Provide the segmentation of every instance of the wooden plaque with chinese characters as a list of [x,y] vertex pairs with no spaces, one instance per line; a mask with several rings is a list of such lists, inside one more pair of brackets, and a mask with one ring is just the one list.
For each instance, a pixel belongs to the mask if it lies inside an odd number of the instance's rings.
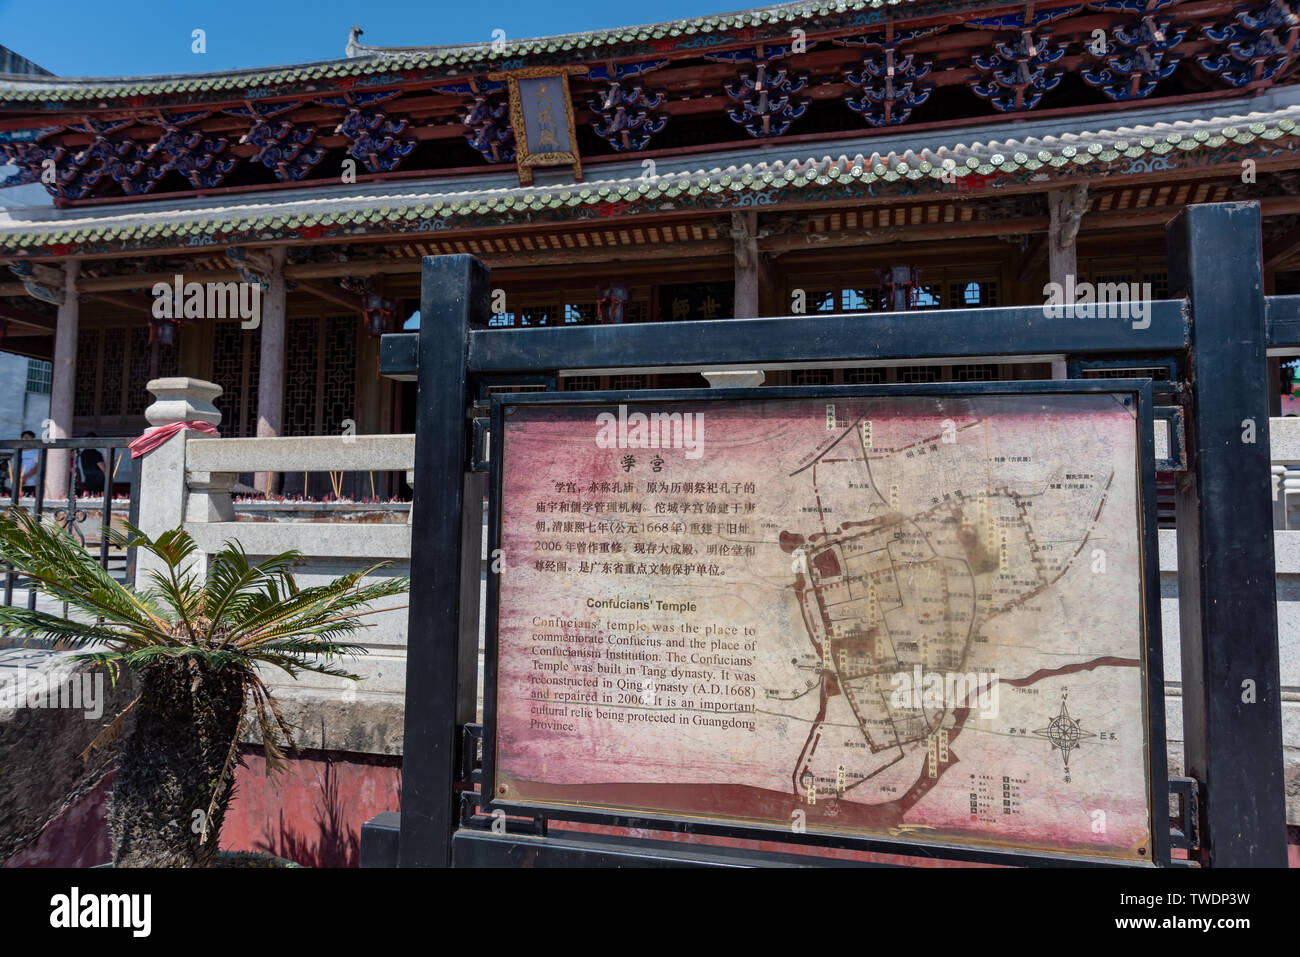
[[508,82],[511,123],[515,136],[516,163],[521,184],[532,184],[534,167],[571,165],[576,182],[582,181],[581,159],[578,149],[568,77],[571,73],[586,73],[586,67],[533,67],[502,73],[489,74],[489,79],[504,79]]
[[507,402],[499,442],[501,559],[493,692],[491,794],[500,801],[533,806],[591,808],[732,823],[1006,847],[1142,861],[1152,853],[1137,413],[1115,393],[874,396],[572,404]]

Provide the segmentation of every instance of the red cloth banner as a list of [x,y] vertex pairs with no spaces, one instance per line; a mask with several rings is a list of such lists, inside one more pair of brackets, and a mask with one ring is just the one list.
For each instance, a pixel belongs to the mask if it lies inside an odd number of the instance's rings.
[[175,422],[165,425],[148,429],[138,438],[129,444],[132,458],[136,458],[151,452],[179,432],[186,429],[205,433],[219,438],[219,432],[213,425],[200,421],[189,422]]

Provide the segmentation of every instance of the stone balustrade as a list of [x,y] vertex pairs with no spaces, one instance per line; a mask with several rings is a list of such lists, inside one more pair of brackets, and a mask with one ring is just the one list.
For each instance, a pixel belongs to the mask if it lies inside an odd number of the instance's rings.
[[[182,524],[197,544],[196,569],[202,575],[208,557],[229,541],[237,541],[253,561],[291,550],[302,555],[293,573],[302,586],[312,586],[357,569],[387,563],[375,576],[408,575],[411,549],[410,522],[318,521],[269,521],[238,513],[230,495],[240,474],[270,472],[412,471],[414,467],[414,435],[356,435],[280,438],[215,438],[201,431],[182,430],[145,456],[141,467],[139,526],[151,535]],[[351,639],[369,653],[347,661],[347,669],[363,676],[361,683],[306,673],[295,680],[274,669],[264,675],[291,721],[302,729],[301,747],[383,754],[401,753],[407,629],[405,598],[386,599],[363,631]],[[150,381],[148,388],[158,399],[145,413],[156,429],[180,422],[203,421],[219,427],[221,415],[212,403],[221,393],[220,386],[188,377]],[[157,562],[141,552],[138,559],[136,583],[143,584]]]

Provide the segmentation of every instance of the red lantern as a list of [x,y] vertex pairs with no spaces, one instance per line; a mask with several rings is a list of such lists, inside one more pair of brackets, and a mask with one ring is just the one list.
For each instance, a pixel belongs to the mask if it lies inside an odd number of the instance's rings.
[[906,266],[894,266],[881,271],[880,279],[887,296],[885,307],[887,311],[908,311],[916,308],[919,289],[919,272],[915,268]]
[[173,319],[165,319],[151,318],[149,344],[157,344],[163,346],[172,346],[176,345],[178,321]]
[[624,322],[624,309],[629,299],[629,294],[626,286],[619,284],[612,284],[598,290],[597,309],[597,315],[599,323],[607,323],[620,324]]
[[372,293],[366,296],[363,314],[367,333],[371,338],[378,338],[392,331],[398,305],[397,301]]

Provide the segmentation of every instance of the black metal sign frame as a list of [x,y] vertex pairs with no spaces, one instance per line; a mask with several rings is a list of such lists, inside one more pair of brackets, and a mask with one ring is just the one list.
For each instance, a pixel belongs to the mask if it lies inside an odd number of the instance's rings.
[[[1064,355],[1070,360],[1174,362],[1185,378],[1165,393],[1181,410],[1186,470],[1178,475],[1177,522],[1185,772],[1194,782],[1179,786],[1185,808],[1199,808],[1199,820],[1184,820],[1177,839],[1206,866],[1286,866],[1280,685],[1268,425],[1267,348],[1300,350],[1300,296],[1264,298],[1259,207],[1251,202],[1187,207],[1167,227],[1169,290],[1177,298],[1147,302],[1142,323],[1085,316],[1047,318],[1041,306],[622,325],[489,329],[488,269],[471,256],[427,257],[423,262],[420,332],[382,338],[381,372],[419,382],[402,807],[399,838],[393,841],[391,819],[366,826],[374,846],[396,846],[400,866],[533,862],[551,864],[777,863],[781,855],[711,847],[693,853],[679,844],[575,834],[548,836],[544,817],[486,830],[462,827],[462,797],[484,779],[465,750],[476,720],[478,624],[484,478],[473,435],[489,404],[475,401],[478,381],[596,368],[707,367],[759,368],[778,363]],[[915,842],[889,845],[893,852],[1008,862],[1005,854]],[[1147,547],[1144,595],[1153,612],[1159,602],[1154,548]],[[1163,835],[1155,864],[1170,863],[1160,817],[1161,795],[1153,795],[1153,831]],[[1156,468],[1147,422],[1142,434],[1144,476]],[[1079,863],[1078,859],[1013,854],[1016,863]],[[1148,715],[1163,711],[1163,698],[1152,694]],[[709,389],[714,398],[736,398],[740,392]],[[601,821],[634,826],[627,816]],[[1154,534],[1153,516],[1142,532]],[[694,823],[681,829],[708,833]]]
[[510,409],[524,407],[638,406],[669,402],[676,408],[716,401],[770,402],[785,399],[833,399],[910,397],[1112,395],[1134,410],[1137,508],[1134,515],[1141,552],[1140,615],[1143,640],[1144,712],[1147,771],[1147,808],[1151,840],[1148,861],[1126,861],[1077,853],[1049,853],[999,846],[992,841],[944,842],[871,837],[811,828],[799,834],[781,827],[657,814],[503,799],[496,796],[500,574],[488,575],[486,599],[481,810],[528,818],[537,817],[632,828],[710,834],[724,837],[897,854],[915,853],[918,843],[931,849],[934,856],[958,860],[1021,865],[1170,864],[1169,830],[1161,816],[1168,791],[1155,482],[1155,454],[1151,379],[1104,379],[1084,380],[668,390],[639,390],[630,396],[625,392],[586,392],[494,395],[491,406],[488,536],[489,555],[501,555],[505,454],[505,418]]

